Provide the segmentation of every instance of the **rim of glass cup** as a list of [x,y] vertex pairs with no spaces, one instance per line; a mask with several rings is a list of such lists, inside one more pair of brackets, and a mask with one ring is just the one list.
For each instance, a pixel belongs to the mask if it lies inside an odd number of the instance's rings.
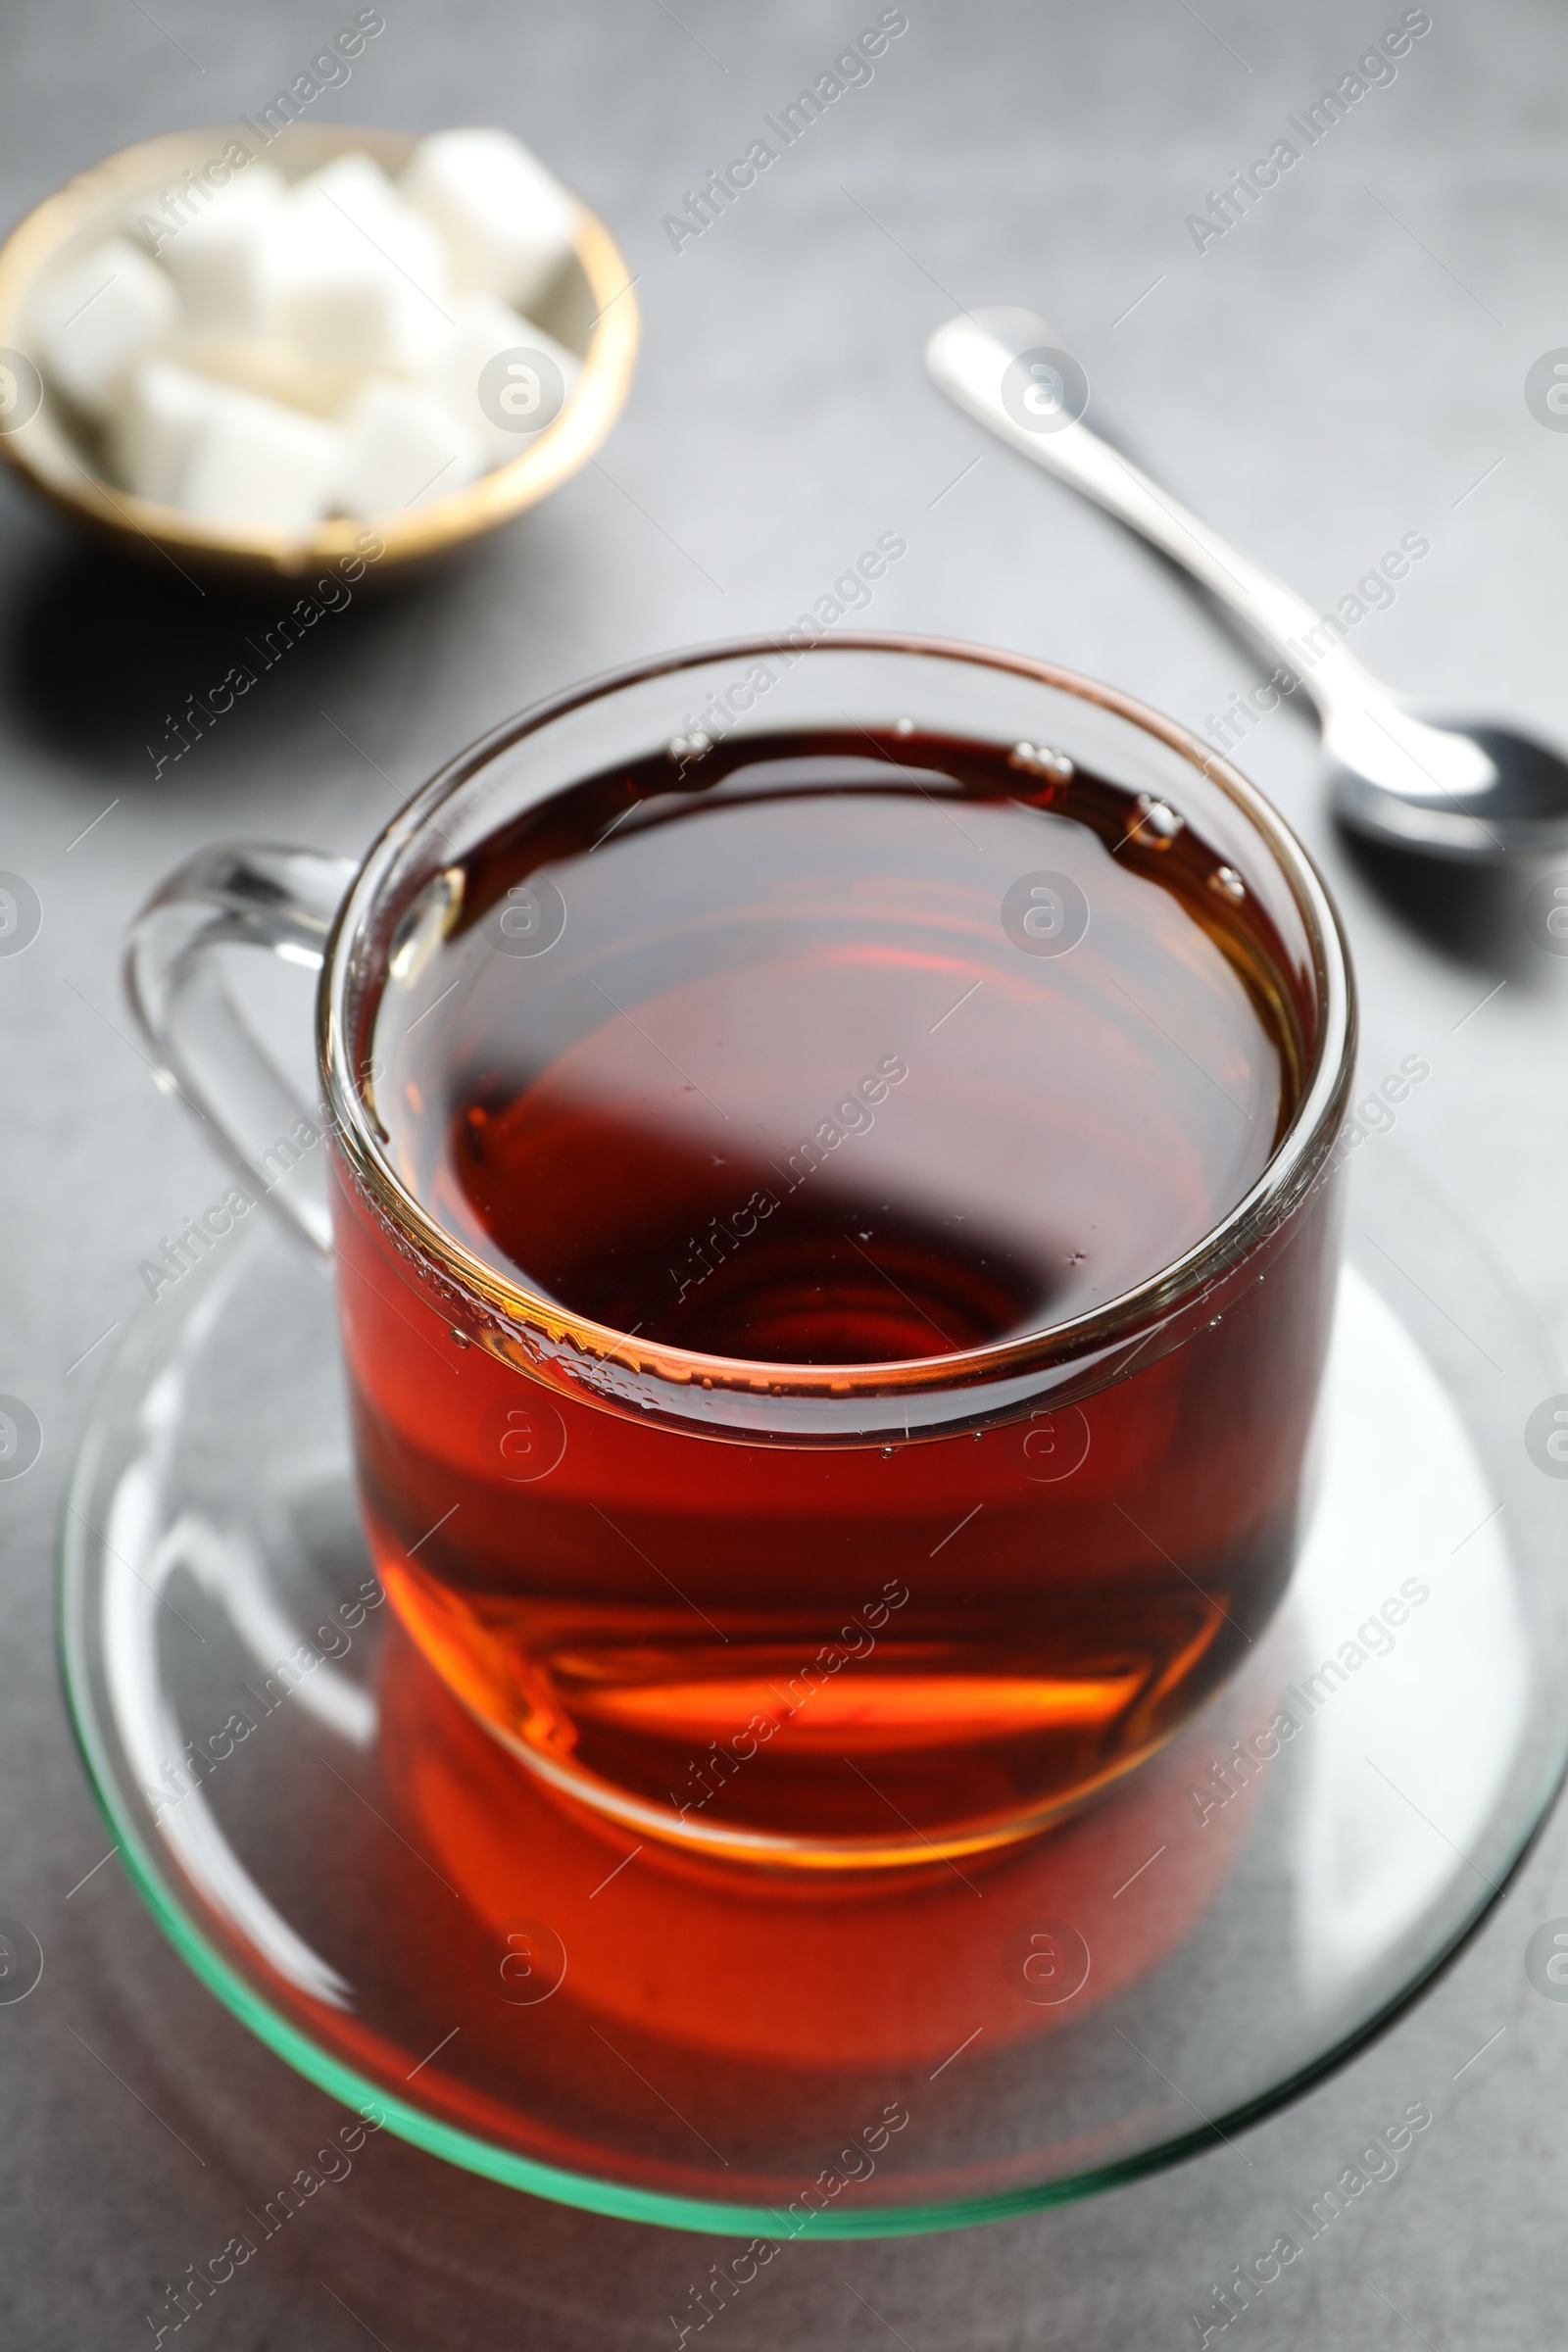
[[[591,1359],[682,1388],[741,1390],[757,1397],[847,1398],[875,1394],[949,1391],[1100,1354],[1207,1290],[1283,1221],[1317,1179],[1335,1143],[1352,1078],[1356,1034],[1355,983],[1338,911],[1308,854],[1271,803],[1230,761],[1191,731],[1124,691],[1044,660],[956,640],[896,632],[842,632],[804,648],[778,634],[674,650],[597,675],[515,714],[461,752],[395,814],[371,847],[339,909],[326,948],[318,1002],[317,1049],[335,1134],[361,1186],[395,1229],[463,1293],[512,1323]],[[353,1080],[348,993],[387,884],[401,858],[439,811],[503,753],[574,710],[685,670],[784,655],[799,663],[849,653],[906,656],[995,670],[1073,696],[1134,725],[1166,746],[1232,801],[1254,828],[1290,890],[1310,946],[1319,1029],[1302,1093],[1289,1126],[1259,1176],[1220,1221],[1169,1264],[1093,1310],[985,1346],[937,1356],[813,1365],[710,1354],[626,1334],[572,1310],[474,1255],[422,1206],[387,1159],[362,1091]]]

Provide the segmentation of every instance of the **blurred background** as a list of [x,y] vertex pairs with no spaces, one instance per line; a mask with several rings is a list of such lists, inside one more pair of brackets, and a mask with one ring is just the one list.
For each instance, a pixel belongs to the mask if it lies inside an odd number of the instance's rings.
[[[924,378],[923,338],[965,304],[1035,307],[1089,373],[1092,410],[1172,491],[1326,610],[1408,533],[1432,551],[1352,633],[1355,654],[1400,689],[1568,740],[1568,441],[1526,406],[1531,365],[1568,339],[1568,190],[1561,166],[1568,19],[1538,0],[1431,0],[1430,28],[1250,215],[1200,252],[1186,220],[1407,12],[1354,0],[1291,10],[1250,0],[906,2],[907,29],[724,218],[676,248],[663,220],[879,11],[657,0],[386,0],[384,27],[316,116],[413,130],[493,122],[517,132],[604,218],[637,274],[644,348],[628,411],[593,465],[447,575],[336,612],[182,761],[153,773],[169,711],[227,665],[244,614],[159,568],[112,564],[0,480],[0,863],[37,891],[44,925],[28,954],[1,960],[0,1389],[27,1400],[45,1435],[31,1475],[0,1488],[6,1639],[0,1653],[0,1914],[24,1922],[46,1956],[37,1992],[0,2010],[3,2336],[35,2352],[142,2341],[149,2311],[314,2149],[338,2113],[248,2036],[181,1968],[110,1860],[78,1768],[52,1666],[51,1553],[70,1453],[115,1338],[144,1298],[136,1263],[214,1190],[202,1140],[157,1094],[119,994],[123,927],[152,886],[195,846],[232,834],[356,853],[438,763],[511,711],[574,679],[666,646],[789,625],[881,531],[908,541],[860,619],[1041,653],[1132,690],[1199,730],[1266,673],[1152,554],[961,418]],[[1557,2326],[1554,2264],[1567,2173],[1568,2011],[1526,1980],[1526,1941],[1568,1901],[1568,1831],[1557,1821],[1476,1940],[1411,2016],[1306,2100],[1196,2162],[1067,2210],[923,2241],[789,2247],[716,2328],[730,2346],[1155,2346],[1199,2341],[1191,2312],[1409,2101],[1429,2103],[1435,2123],[1245,2318],[1255,2345],[1537,2345]],[[1568,964],[1530,935],[1522,886],[1387,866],[1334,829],[1308,714],[1285,706],[1252,731],[1242,758],[1320,859],[1348,921],[1362,986],[1366,1082],[1419,1054],[1432,1072],[1366,1150],[1404,1152],[1458,1205],[1556,1338],[1568,1345],[1563,1043]],[[383,2136],[190,2327],[225,2347],[665,2345],[720,2243],[577,2216],[467,2179]],[[8,225],[74,172],[141,137],[264,107],[337,26],[318,0],[56,0],[11,13],[0,35],[0,210]]]

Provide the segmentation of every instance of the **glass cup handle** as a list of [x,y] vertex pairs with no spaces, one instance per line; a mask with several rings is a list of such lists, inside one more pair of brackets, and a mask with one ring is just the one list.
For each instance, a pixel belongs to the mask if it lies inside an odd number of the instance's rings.
[[225,844],[202,850],[173,872],[136,916],[128,936],[123,976],[132,1012],[152,1051],[158,1084],[186,1102],[249,1191],[270,1206],[323,1267],[331,1260],[331,1240],[321,1125],[282,1076],[234,1004],[214,950],[235,942],[267,949],[291,964],[319,970],[337,908],[358,872],[358,861],[286,847]]

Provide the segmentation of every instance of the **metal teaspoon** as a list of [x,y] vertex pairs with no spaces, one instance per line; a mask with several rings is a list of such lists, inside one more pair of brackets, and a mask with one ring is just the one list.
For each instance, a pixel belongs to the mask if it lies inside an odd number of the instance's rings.
[[1068,360],[1044,320],[1024,309],[997,308],[959,316],[936,330],[926,346],[926,368],[942,390],[994,433],[1143,535],[1228,607],[1279,655],[1304,685],[1319,713],[1337,808],[1347,825],[1383,844],[1457,861],[1487,862],[1568,848],[1568,762],[1544,745],[1493,722],[1436,723],[1418,716],[1348,654],[1321,613],[1217,535],[1081,421]]

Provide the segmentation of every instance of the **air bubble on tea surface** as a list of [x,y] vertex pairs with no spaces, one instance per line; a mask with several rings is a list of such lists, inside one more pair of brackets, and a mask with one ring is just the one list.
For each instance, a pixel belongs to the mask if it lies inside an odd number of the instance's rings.
[[1137,799],[1138,820],[1129,828],[1132,832],[1144,834],[1152,848],[1165,850],[1183,828],[1184,819],[1166,804],[1146,793],[1141,793]]
[[1030,772],[1063,782],[1070,780],[1074,772],[1074,762],[1068,755],[1053,748],[1037,746],[1029,741],[1018,741],[1008,755],[1010,764]]

